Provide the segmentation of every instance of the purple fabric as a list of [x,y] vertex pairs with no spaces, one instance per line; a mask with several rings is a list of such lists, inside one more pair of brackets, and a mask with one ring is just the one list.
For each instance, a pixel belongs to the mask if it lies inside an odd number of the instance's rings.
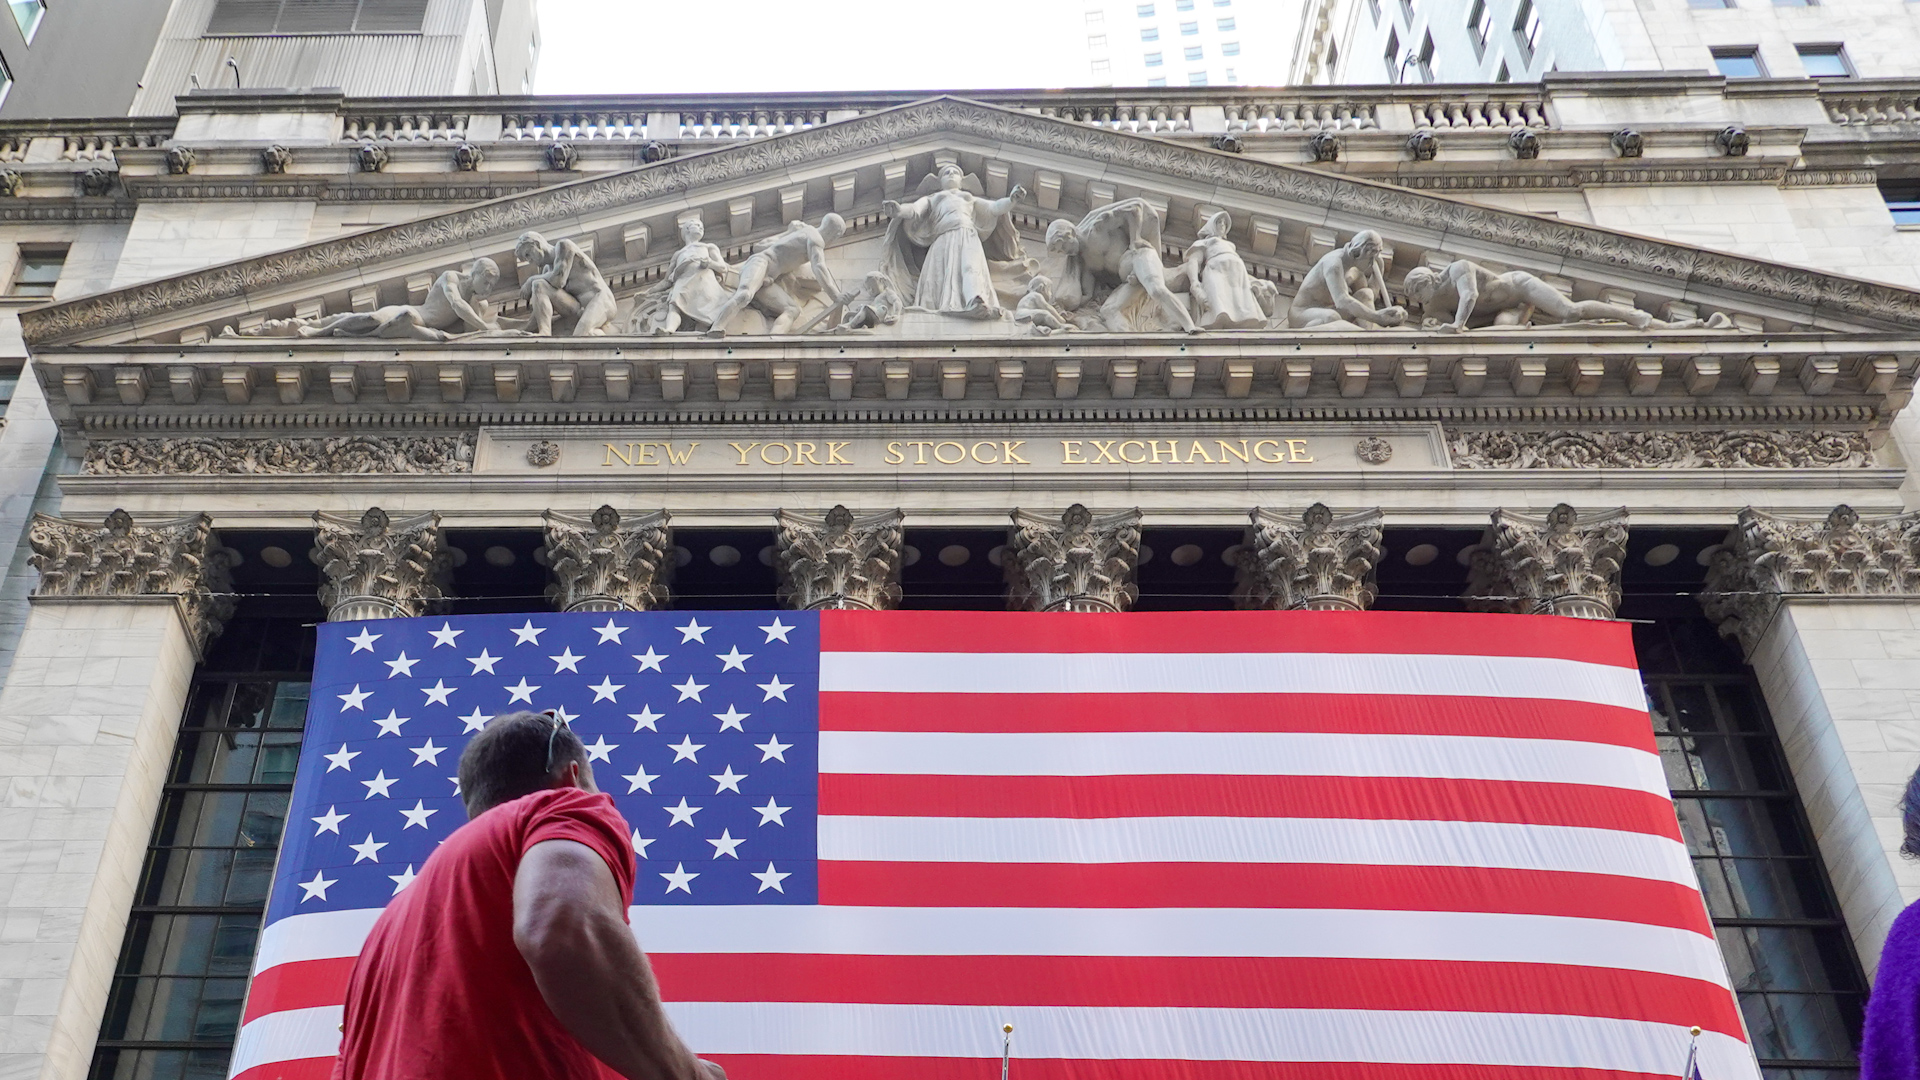
[[1885,943],[1867,1009],[1860,1054],[1861,1080],[1920,1080],[1920,902],[1906,908],[1895,920]]

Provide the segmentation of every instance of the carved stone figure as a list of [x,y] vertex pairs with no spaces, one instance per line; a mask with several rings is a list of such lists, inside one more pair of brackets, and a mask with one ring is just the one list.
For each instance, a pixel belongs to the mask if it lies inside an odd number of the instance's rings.
[[1328,252],[1305,274],[1288,310],[1288,325],[1298,329],[1356,329],[1400,326],[1406,320],[1406,311],[1398,306],[1374,307],[1387,298],[1382,257],[1385,244],[1379,234],[1371,230],[1361,230],[1343,247]]
[[857,517],[844,505],[836,505],[821,519],[780,510],[777,514],[775,565],[779,574],[779,598],[784,605],[801,610],[853,609],[876,610],[896,608],[903,594],[899,583],[903,552],[902,510]]
[[552,244],[538,233],[529,231],[519,237],[515,246],[515,257],[541,269],[524,283],[521,291],[531,302],[530,332],[538,336],[552,336],[555,313],[574,319],[570,336],[598,336],[604,334],[615,313],[616,297],[590,256],[572,240],[564,239]]
[[555,578],[545,592],[560,611],[643,611],[656,609],[668,600],[668,581],[675,564],[668,515],[665,511],[625,518],[610,505],[602,505],[588,519],[548,510],[545,514],[547,558]]
[[1245,609],[1365,610],[1376,596],[1374,570],[1382,554],[1382,512],[1378,509],[1337,517],[1323,504],[1315,503],[1298,519],[1258,507],[1251,512],[1252,520],[1239,554],[1234,602]]
[[1009,585],[1008,607],[1015,610],[1085,612],[1116,612],[1128,609],[1139,594],[1134,579],[1138,559],[1140,510],[1134,509],[1096,518],[1085,506],[1075,503],[1057,520],[1015,509],[1003,565]]
[[1182,267],[1188,288],[1194,322],[1202,330],[1251,329],[1264,327],[1268,319],[1252,289],[1252,279],[1233,242],[1227,239],[1232,220],[1225,210],[1210,216],[1199,231],[1198,239],[1188,247]]
[[866,330],[896,323],[905,307],[904,301],[889,275],[883,271],[875,270],[867,273],[842,310],[840,318],[834,329],[838,331]]
[[1469,260],[1455,260],[1439,271],[1420,266],[1407,273],[1404,287],[1411,307],[1423,315],[1423,324],[1450,333],[1483,326],[1524,326],[1541,314],[1556,322],[1587,320],[1622,322],[1636,329],[1645,329],[1655,321],[1651,314],[1637,309],[1598,301],[1574,301],[1534,274],[1518,270],[1497,274]]
[[1621,508],[1583,516],[1568,504],[1557,505],[1543,518],[1503,510],[1495,511],[1489,528],[1472,557],[1467,599],[1477,609],[1523,614],[1545,614],[1604,619],[1612,618],[1620,600],[1620,572],[1627,540],[1627,510]]
[[1017,184],[1005,199],[984,199],[978,180],[967,175],[959,166],[948,163],[923,180],[912,203],[885,200],[881,206],[890,217],[881,269],[913,295],[910,307],[978,319],[998,319],[1004,314],[995,289],[991,261],[1015,261],[1025,256],[1009,212],[1025,191]]
[[845,233],[845,221],[836,213],[827,213],[817,228],[797,219],[781,233],[760,243],[738,269],[738,285],[714,316],[709,336],[720,336],[729,322],[750,304],[773,318],[770,334],[786,334],[805,305],[795,295],[795,275],[804,268],[810,268],[817,283],[838,305],[849,299],[840,290],[824,259],[828,245]]
[[1797,594],[1832,596],[1920,595],[1920,511],[1863,520],[1849,505],[1837,506],[1824,520],[1775,516],[1749,508],[1742,511],[1723,548],[1713,558],[1700,600],[1707,615],[1719,623],[1722,633],[1736,638],[1749,653],[1758,645],[1784,598]]
[[431,602],[439,600],[452,561],[444,549],[438,514],[429,512],[396,521],[376,506],[357,518],[315,512],[316,542],[309,556],[325,575],[319,594],[330,621],[352,621],[426,615]]
[[170,594],[176,596],[197,650],[218,633],[234,610],[229,557],[205,513],[141,525],[123,510],[115,509],[100,525],[35,513],[27,538],[33,552],[28,561],[40,574],[36,596],[130,596]]
[[484,256],[459,269],[439,274],[421,305],[391,305],[368,312],[349,311],[314,318],[270,320],[234,335],[231,327],[222,330],[222,336],[273,337],[370,337],[443,342],[464,333],[510,333],[486,300],[498,283],[498,265]]
[[1140,332],[1168,324],[1187,332],[1198,331],[1185,302],[1169,289],[1160,253],[1161,235],[1159,216],[1145,199],[1128,198],[1094,209],[1077,223],[1057,219],[1048,229],[1048,256],[1039,270],[1053,281],[1060,307],[1073,311],[1107,291],[1098,311],[1101,324],[1115,332]]
[[704,224],[698,217],[688,217],[678,225],[683,244],[668,264],[663,280],[641,295],[634,307],[632,326],[634,333],[660,335],[685,329],[704,330],[711,328],[732,292],[733,268],[726,262],[723,250],[704,240]]
[[284,174],[292,164],[293,154],[290,148],[276,144],[264,148],[260,154],[263,171],[270,174]]
[[1029,280],[1027,290],[1017,303],[1014,317],[1016,321],[1030,326],[1035,334],[1044,335],[1074,329],[1064,314],[1051,301],[1051,281],[1045,275],[1036,275]]

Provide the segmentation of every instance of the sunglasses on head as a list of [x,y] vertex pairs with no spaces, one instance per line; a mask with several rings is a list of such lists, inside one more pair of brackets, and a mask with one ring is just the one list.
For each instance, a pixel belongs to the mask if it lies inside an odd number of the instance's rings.
[[543,710],[541,714],[553,722],[553,728],[550,734],[547,746],[545,771],[550,774],[553,768],[555,743],[557,736],[563,725],[554,710]]

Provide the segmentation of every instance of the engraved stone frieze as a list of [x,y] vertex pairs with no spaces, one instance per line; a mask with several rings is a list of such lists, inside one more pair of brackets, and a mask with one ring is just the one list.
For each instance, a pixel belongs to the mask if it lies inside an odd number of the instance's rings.
[[613,507],[603,505],[587,519],[552,511],[545,513],[548,560],[555,578],[546,593],[560,611],[645,611],[660,607],[668,599],[668,583],[674,564],[668,513],[661,511],[623,518]]
[[1249,609],[1365,610],[1375,598],[1374,571],[1382,552],[1382,512],[1377,509],[1337,517],[1323,504],[1315,503],[1298,518],[1257,507],[1238,556],[1238,579],[1234,593],[1236,605]]
[[1724,547],[1714,555],[1701,601],[1708,616],[1718,622],[1722,633],[1736,638],[1749,652],[1759,643],[1783,598],[1796,595],[1827,596],[1920,596],[1920,512],[1865,519],[1843,504],[1823,519],[1781,517],[1748,508],[1742,512]]
[[429,605],[443,596],[442,588],[452,563],[443,546],[438,513],[429,512],[395,521],[377,506],[357,518],[318,512],[314,515],[317,531],[310,559],[324,571],[320,597],[331,621],[413,617],[428,613]]
[[775,566],[779,574],[779,598],[784,605],[801,610],[842,609],[882,610],[896,607],[901,598],[900,577],[903,547],[902,512],[898,510],[860,516],[837,504],[822,519],[781,510],[777,515]]
[[33,552],[28,561],[41,574],[35,595],[121,597],[170,594],[178,597],[197,649],[219,633],[234,607],[228,558],[206,513],[138,525],[124,510],[114,510],[99,525],[36,513],[27,537]]
[[473,435],[435,436],[304,438],[132,438],[96,442],[88,447],[83,468],[88,475],[383,474],[456,474],[472,472],[475,442]]
[[1482,610],[1527,614],[1552,614],[1589,618],[1612,618],[1620,599],[1620,572],[1627,540],[1627,511],[1623,508],[1582,515],[1571,506],[1560,503],[1543,518],[1502,510],[1494,512],[1489,528],[1472,556],[1467,597],[1470,605]]
[[1116,612],[1128,609],[1139,594],[1134,580],[1140,547],[1140,510],[1136,509],[1095,517],[1086,507],[1075,503],[1058,520],[1015,509],[1003,564],[1009,584],[1009,609],[1039,611]]
[[1543,431],[1473,430],[1447,429],[1446,436],[1453,467],[1460,469],[1567,469],[1594,468],[1669,469],[1690,468],[1869,468],[1876,464],[1873,448],[1864,433],[1814,430],[1602,431],[1547,430]]

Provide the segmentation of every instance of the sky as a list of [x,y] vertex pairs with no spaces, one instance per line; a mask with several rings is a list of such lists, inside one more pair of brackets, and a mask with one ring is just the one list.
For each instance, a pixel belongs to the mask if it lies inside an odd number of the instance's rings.
[[1087,83],[1080,6],[1067,0],[968,0],[964,3],[904,0],[538,0],[542,45],[534,92],[541,94],[587,94],[1047,88]]

